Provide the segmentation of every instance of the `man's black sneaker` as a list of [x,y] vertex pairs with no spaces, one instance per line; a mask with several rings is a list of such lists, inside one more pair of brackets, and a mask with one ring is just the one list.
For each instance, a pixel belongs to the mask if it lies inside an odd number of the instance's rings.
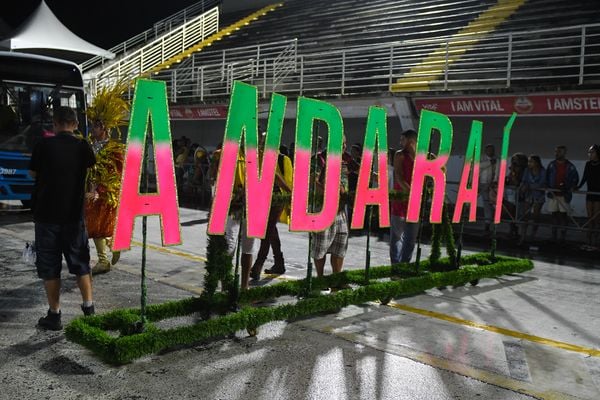
[[63,327],[61,321],[61,313],[52,313],[49,309],[45,317],[40,318],[38,322],[38,326],[44,329],[56,331],[62,330]]
[[254,268],[252,268],[250,273],[250,277],[253,281],[257,281],[260,280],[261,274],[259,270]]
[[85,316],[95,315],[95,309],[93,303],[91,306],[87,307],[86,307],[82,305],[81,304],[81,308]]
[[278,275],[285,274],[286,271],[285,268],[276,268],[274,267],[270,269],[265,269],[264,273],[265,272],[267,274],[276,274]]

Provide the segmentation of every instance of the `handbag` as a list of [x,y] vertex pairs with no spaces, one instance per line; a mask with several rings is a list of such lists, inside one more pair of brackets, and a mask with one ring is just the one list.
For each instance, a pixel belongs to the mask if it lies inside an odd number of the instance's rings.
[[25,247],[23,250],[22,255],[22,260],[27,264],[32,264],[34,265],[36,261],[36,254],[35,241],[30,242],[26,242]]

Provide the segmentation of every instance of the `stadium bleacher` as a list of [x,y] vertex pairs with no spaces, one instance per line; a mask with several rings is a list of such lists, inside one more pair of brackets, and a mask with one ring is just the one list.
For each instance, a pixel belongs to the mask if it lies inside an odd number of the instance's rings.
[[[564,0],[527,0],[506,18],[494,23],[492,33],[486,19],[499,18],[493,14],[487,17],[485,11],[511,3],[491,0],[448,1],[432,0],[409,1],[371,0],[350,0],[312,1],[290,0],[266,16],[233,33],[228,37],[181,63],[177,92],[179,101],[197,101],[199,73],[183,73],[192,66],[204,68],[203,96],[224,97],[229,93],[214,82],[226,79],[226,63],[236,70],[229,79],[241,79],[257,84],[272,79],[271,87],[284,92],[299,92],[301,79],[304,92],[312,95],[343,94],[364,94],[388,91],[390,82],[389,63],[389,43],[416,43],[411,46],[402,45],[394,56],[392,75],[394,79],[402,77],[439,48],[438,39],[451,38],[466,27],[472,32],[482,25],[483,37],[466,45],[454,59],[445,79],[452,80],[450,88],[435,71],[428,79],[432,82],[426,90],[475,89],[484,82],[487,88],[520,87],[524,85],[536,86],[539,79],[558,85],[579,84],[581,34],[567,29],[558,45],[555,31],[560,28],[591,24],[600,20],[600,11],[595,0],[572,1]],[[294,53],[298,59],[303,58],[302,79],[296,65],[283,84],[275,81],[269,72],[263,73],[259,58],[274,57],[296,38]],[[529,35],[515,34],[512,39],[510,83],[497,76],[506,70],[508,54],[507,43],[508,32],[551,29],[552,34],[540,32]],[[594,78],[598,65],[596,53],[584,55],[586,79]],[[600,40],[598,28],[590,28],[586,35],[587,46],[591,48]],[[222,27],[245,16],[249,10],[222,16]],[[544,56],[549,71],[539,74],[534,66]],[[340,91],[339,82],[342,61],[344,65],[343,78],[349,81]],[[269,51],[269,43],[279,43]],[[340,52],[344,49],[349,51],[342,57]],[[366,50],[359,52],[353,50],[361,47]],[[553,55],[544,54],[550,48]],[[351,81],[357,83],[353,89]]]
[[[453,34],[495,2],[491,0],[482,1],[478,0],[456,1],[428,0],[415,2],[411,0],[396,1],[384,0],[353,0],[311,1],[291,0],[267,17],[258,21],[232,35],[227,40],[211,48],[211,53],[229,48],[276,41],[298,39],[298,48],[300,53],[312,53],[353,46],[374,45],[387,42],[447,36]],[[232,16],[224,15],[224,21],[231,21],[241,17],[240,12]]]
[[[598,86],[600,76],[600,27],[593,24],[600,22],[600,7],[596,0],[569,1],[563,0],[527,0],[519,10],[498,26],[495,33],[500,35],[491,36],[472,46],[452,67],[448,79],[455,80],[453,89],[458,90],[477,89],[481,82],[486,82],[487,89],[510,87],[515,90],[550,90],[575,88],[584,84],[589,88]],[[497,72],[507,69],[509,33],[511,42],[510,63],[510,81],[498,80],[494,82],[493,76],[497,76]],[[433,89],[441,89],[442,85],[438,83],[433,85]],[[585,49],[582,51],[582,36]],[[539,71],[542,62],[544,71]]]
[[534,30],[572,26],[590,24],[600,22],[600,3],[596,0],[579,0],[575,1],[563,0],[527,0],[519,10],[500,25],[497,31],[502,32]]
[[[597,0],[525,0],[454,1],[422,0],[418,1],[364,0],[301,1],[289,0],[274,11],[240,29],[154,78],[167,80],[171,103],[179,104],[228,103],[232,80],[237,79],[256,85],[264,100],[273,92],[283,93],[293,99],[299,95],[334,99],[345,96],[360,96],[378,102],[383,98],[391,102],[401,97],[409,103],[411,97],[466,96],[504,92],[523,94],[529,92],[592,91],[600,86],[600,8]],[[428,62],[434,65],[423,92],[408,89],[396,97],[390,96],[390,87],[404,76]],[[523,151],[540,153],[548,160],[552,146],[542,150],[529,144],[535,142],[539,126],[524,117],[515,131],[521,139],[518,148]],[[551,116],[543,129],[554,145],[561,136],[557,132],[564,122],[559,116]],[[283,59],[282,54],[288,54],[289,67],[278,81],[272,64]],[[253,9],[221,16],[221,25],[226,26],[247,16]],[[447,74],[439,73],[441,60],[444,69],[443,44],[455,40],[459,43],[447,55]],[[202,131],[202,139],[212,144],[222,133],[221,126],[212,134],[211,127]],[[590,131],[591,119],[578,120],[572,130],[584,132]],[[491,9],[518,4],[510,14],[494,15]],[[190,121],[180,121],[179,126],[191,135],[199,128]],[[585,148],[587,139],[581,134],[570,143],[574,148]],[[500,123],[486,121],[486,131],[501,131]],[[346,99],[343,104],[350,104],[355,99]]]

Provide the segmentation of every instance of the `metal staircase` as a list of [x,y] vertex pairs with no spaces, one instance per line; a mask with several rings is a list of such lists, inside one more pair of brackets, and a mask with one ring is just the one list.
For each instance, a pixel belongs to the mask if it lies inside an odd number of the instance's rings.
[[[108,50],[116,55],[116,59],[119,59],[138,49],[149,41],[158,38],[210,9],[220,4],[222,0],[201,0],[189,6],[184,9],[165,18],[157,22],[149,29],[117,45]],[[83,72],[89,72],[98,71],[104,67],[104,63],[108,61],[100,56],[96,56],[80,64],[80,67]]]
[[[155,75],[165,70],[169,70],[173,66],[177,66],[197,53],[209,47],[215,42],[220,40],[254,21],[281,6],[281,3],[267,6],[253,13],[231,25],[219,31],[219,10],[217,6],[158,38],[125,57],[120,59],[96,73],[86,76],[91,83],[91,92],[95,93],[98,88],[116,83],[121,80],[132,80],[137,77]],[[173,71],[172,78],[177,80],[177,72]]]
[[177,55],[182,53],[217,32],[219,28],[219,8],[215,7],[210,10],[186,22],[175,29],[166,33],[135,51],[115,61],[97,72],[88,73],[86,77],[91,78],[92,84],[92,93],[95,93],[98,88],[111,85],[123,79],[133,79],[150,71]]

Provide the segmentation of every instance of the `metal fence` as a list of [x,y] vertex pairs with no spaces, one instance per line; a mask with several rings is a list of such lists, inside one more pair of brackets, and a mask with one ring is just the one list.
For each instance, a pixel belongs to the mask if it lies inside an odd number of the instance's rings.
[[101,70],[96,74],[93,83],[92,91],[99,87],[111,84],[125,77],[132,78],[137,77],[179,54],[217,32],[219,28],[219,9],[216,7],[192,19],[170,32],[145,45],[134,52]]
[[[579,233],[579,240],[582,244],[594,237],[600,238],[600,212],[590,215],[577,214],[574,210],[572,204],[577,196],[600,195],[600,192],[573,190],[573,201],[564,203],[566,207],[566,220],[561,225],[555,220],[552,211],[548,209],[549,203],[549,198],[555,194],[562,194],[560,190],[546,188],[530,189],[524,184],[518,186],[506,185],[502,202],[501,222],[509,228],[507,233],[518,243],[527,243],[538,242],[545,238],[552,237],[556,240],[560,231],[571,231],[573,235]],[[459,182],[447,181],[446,201],[453,213],[458,191]],[[543,200],[534,201],[531,195],[531,191],[543,191]],[[481,196],[478,200],[478,206],[482,207],[482,200]],[[466,212],[462,213],[464,221],[466,218]],[[483,215],[477,219],[483,221]]]
[[284,79],[290,72],[295,70],[297,57],[297,39],[227,49],[220,51],[196,53],[176,68],[169,71],[163,71],[154,77],[166,80],[168,84],[171,102],[192,97],[204,101],[204,93],[210,93],[214,96],[228,96],[233,80],[252,80],[262,77],[263,67],[263,60],[275,60],[276,72],[279,79]]
[[[220,4],[222,0],[201,0],[180,11],[169,16],[155,23],[152,27],[141,33],[109,49],[113,53],[118,57],[124,56],[133,51],[150,40],[156,39],[166,33],[170,32],[174,29],[200,14]],[[97,56],[83,62],[80,66],[82,71],[86,72],[92,69],[103,65],[105,61],[105,57]]]
[[[274,91],[290,95],[331,96],[361,95],[386,92],[392,90],[411,90],[417,81],[422,86],[426,83],[426,90],[443,91],[453,90],[507,88],[523,86],[553,86],[562,85],[577,86],[600,81],[600,24],[587,25],[554,29],[486,35],[465,35],[438,39],[395,42],[372,46],[355,47],[318,53],[289,53],[283,65],[280,57],[260,57],[259,63],[256,56],[238,57],[231,61],[222,53],[223,59],[213,63],[203,62],[201,66],[183,65],[175,70],[161,72],[154,78],[165,80],[170,88],[171,100],[189,102],[220,98],[229,95],[233,78],[258,85],[264,98]],[[192,81],[179,79],[182,75],[193,76]],[[195,62],[199,63],[203,55],[199,54]],[[227,49],[233,54],[237,49]],[[401,84],[408,79],[404,89]],[[285,64],[285,74],[281,69]]]

